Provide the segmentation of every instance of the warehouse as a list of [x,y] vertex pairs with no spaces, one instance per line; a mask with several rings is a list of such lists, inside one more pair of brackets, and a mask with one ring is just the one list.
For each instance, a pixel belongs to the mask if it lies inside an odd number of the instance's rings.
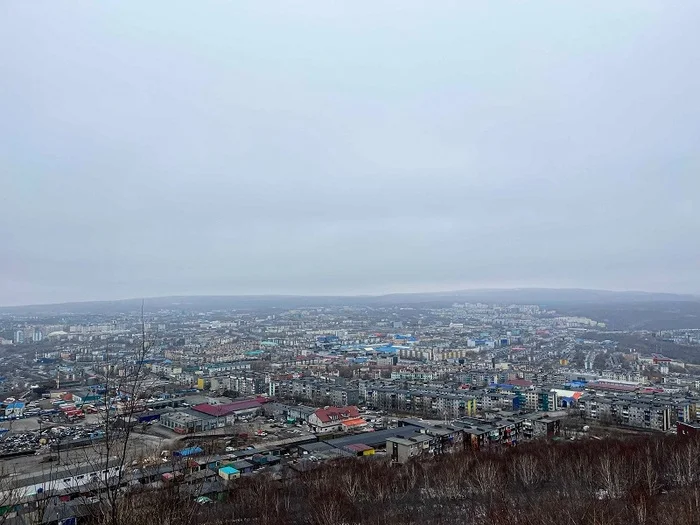
[[366,432],[330,440],[329,439],[326,443],[336,448],[342,449],[351,445],[364,445],[376,449],[385,447],[387,439],[395,437],[409,437],[415,435],[421,431],[419,427],[407,423],[406,425],[398,428],[384,430],[371,432]]
[[236,419],[242,418],[253,417],[261,412],[262,402],[258,399],[251,399],[249,400],[244,400],[223,404],[218,404],[202,403],[192,406],[192,410],[199,413],[216,418],[219,422],[218,426],[223,426],[233,424]]
[[160,424],[165,427],[170,429],[179,434],[186,434],[211,430],[223,425],[223,420],[219,423],[218,418],[199,412],[188,409],[171,413],[161,415]]

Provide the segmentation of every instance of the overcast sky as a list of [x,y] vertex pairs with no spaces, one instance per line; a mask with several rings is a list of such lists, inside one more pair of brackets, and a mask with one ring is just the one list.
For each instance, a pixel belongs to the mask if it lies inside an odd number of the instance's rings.
[[1,305],[166,295],[269,293],[350,294],[542,285],[700,293],[700,1],[625,0],[577,1],[284,1],[7,1],[0,3],[0,301]]

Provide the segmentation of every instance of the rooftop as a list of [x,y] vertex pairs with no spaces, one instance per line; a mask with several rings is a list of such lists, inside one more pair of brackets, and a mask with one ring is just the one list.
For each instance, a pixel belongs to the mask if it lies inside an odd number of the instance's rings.
[[195,411],[188,409],[173,412],[169,412],[165,414],[161,415],[161,419],[166,419],[180,423],[185,423],[198,421],[202,419],[209,419],[213,416],[200,412]]
[[389,442],[400,444],[406,446],[411,446],[431,441],[431,437],[427,435],[423,434],[416,434],[415,436],[411,436],[406,438],[402,437],[392,437],[387,439],[388,443]]
[[262,404],[259,400],[244,400],[226,404],[216,405],[205,403],[199,404],[192,407],[193,410],[212,416],[221,417],[229,415],[239,411],[261,408]]
[[359,418],[359,410],[354,406],[349,406],[347,407],[330,407],[323,409],[317,409],[314,413],[321,422],[327,423],[336,420],[351,418]]
[[385,445],[387,439],[393,437],[411,437],[419,434],[419,428],[412,425],[407,425],[402,427],[372,432],[366,432],[330,440],[326,442],[332,446],[338,448],[342,448],[356,444],[361,444],[373,447],[381,446]]

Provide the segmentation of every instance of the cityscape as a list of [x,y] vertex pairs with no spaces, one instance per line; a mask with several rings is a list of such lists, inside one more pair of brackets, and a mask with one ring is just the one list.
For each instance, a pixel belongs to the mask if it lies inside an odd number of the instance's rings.
[[645,0],[334,1],[8,0],[0,1],[0,525],[700,525],[700,74],[700,2]]
[[147,299],[133,310],[115,302],[101,314],[71,313],[71,306],[4,308],[0,314],[2,394],[0,457],[6,474],[4,516],[27,520],[38,513],[53,522],[88,518],[101,493],[116,489],[162,490],[168,484],[181,484],[197,515],[215,508],[225,495],[252,476],[267,483],[293,484],[334,464],[409,465],[469,454],[493,454],[538,443],[586,443],[643,436],[694,436],[700,429],[700,316],[686,329],[664,328],[664,309],[678,305],[652,299],[629,302],[621,308],[657,305],[657,330],[611,329],[610,320],[567,314],[582,305],[561,304],[562,311],[544,304],[455,301],[457,294],[425,302],[424,296],[405,295],[401,301],[373,301],[371,307],[356,299],[319,300],[323,306],[313,306],[313,298],[300,298],[300,307],[275,307],[275,298],[261,298],[259,306],[222,309],[222,298],[196,300],[151,308]]

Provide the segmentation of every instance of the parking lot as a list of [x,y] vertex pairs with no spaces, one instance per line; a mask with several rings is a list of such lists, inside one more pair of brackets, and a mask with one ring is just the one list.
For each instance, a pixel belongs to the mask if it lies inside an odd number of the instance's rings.
[[96,439],[102,437],[103,433],[98,423],[69,426],[52,425],[32,430],[19,431],[14,428],[3,436],[0,442],[0,455],[14,454],[26,451],[38,451],[43,450],[48,451],[53,446],[83,439]]
[[236,423],[230,430],[231,434],[236,433],[237,437],[229,440],[226,448],[231,450],[246,445],[250,445],[259,446],[274,442],[302,436],[309,433],[308,428],[304,426],[291,425],[271,418],[268,419],[260,416],[249,421]]

